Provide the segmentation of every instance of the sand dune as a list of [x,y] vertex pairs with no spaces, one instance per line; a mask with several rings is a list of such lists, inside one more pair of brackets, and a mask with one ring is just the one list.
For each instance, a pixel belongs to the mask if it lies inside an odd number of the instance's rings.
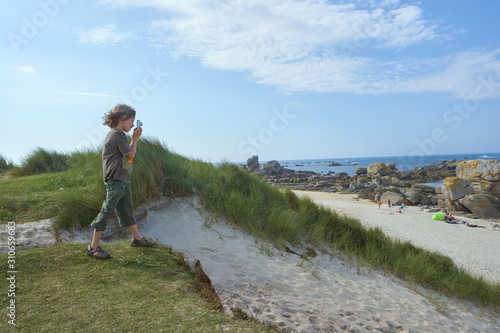
[[[185,254],[190,261],[199,260],[221,298],[227,313],[233,307],[239,307],[259,320],[280,327],[289,332],[500,332],[500,328],[495,317],[469,304],[455,302],[417,287],[411,286],[382,272],[348,262],[338,253],[322,253],[306,262],[297,255],[281,252],[222,220],[215,220],[204,210],[196,197],[179,199],[170,199],[138,209],[140,214],[147,213],[140,226],[141,232]],[[358,213],[349,213],[349,209],[371,216],[377,215],[388,224],[382,228],[391,231],[390,223],[399,223],[395,230],[406,229],[405,223],[427,223],[435,231],[438,222],[427,220],[428,214],[416,211],[405,211],[403,216],[394,216],[388,209],[380,212],[374,203],[360,202],[348,197],[339,197],[334,200],[340,211],[362,218]],[[48,220],[28,224],[19,224],[17,229],[25,247],[42,246],[56,242]],[[89,230],[66,231],[60,236],[63,242],[89,242],[91,234]],[[492,230],[470,230],[462,226],[444,226],[449,233],[454,234],[448,228],[462,230],[471,234],[477,232],[488,237],[500,237],[500,233]],[[314,193],[315,200],[326,205],[333,198]],[[405,221],[414,215],[426,217],[418,222]],[[380,219],[370,218],[365,223],[370,226]],[[443,243],[443,236],[426,241]],[[405,231],[392,236],[405,237]],[[295,252],[302,253],[303,248],[294,248]],[[87,244],[82,244],[82,256]],[[488,272],[479,266],[478,272]]]
[[[306,262],[296,255],[280,252],[267,244],[263,244],[239,229],[222,221],[213,222],[195,198],[177,200],[167,208],[149,213],[143,229],[146,234],[152,235],[162,242],[187,255],[191,260],[198,259],[222,298],[226,311],[235,306],[247,311],[260,320],[294,332],[332,332],[341,331],[364,332],[378,331],[387,332],[500,332],[500,327],[488,316],[481,316],[481,310],[467,304],[458,304],[427,291],[407,286],[402,282],[383,273],[364,267],[358,268],[355,263],[348,263],[336,254],[322,253]],[[298,254],[303,249],[295,249]]]

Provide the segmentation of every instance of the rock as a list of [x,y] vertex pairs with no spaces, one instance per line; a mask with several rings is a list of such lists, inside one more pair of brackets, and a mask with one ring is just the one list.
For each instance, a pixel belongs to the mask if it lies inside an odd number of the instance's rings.
[[460,203],[473,213],[479,215],[484,218],[500,218],[500,199],[499,199],[487,194],[472,194],[467,196],[464,198],[459,200]]
[[443,194],[444,186],[444,184],[437,186],[435,189],[436,194]]
[[446,211],[466,211],[468,210],[467,207],[466,207],[458,201],[453,200],[449,199],[445,199],[441,205],[441,206],[445,208]]
[[277,160],[273,160],[268,162],[264,165],[267,170],[272,173],[278,173],[283,171],[283,168]]
[[415,189],[411,188],[413,189],[406,189],[402,190],[402,192],[408,201],[414,204],[418,203],[420,201],[422,190],[420,189]]
[[394,163],[388,163],[387,166],[389,168],[392,170],[395,170],[396,168],[396,164]]
[[366,182],[365,184],[364,182],[364,187],[366,188],[370,188],[375,189],[373,188],[378,188],[378,185],[374,183],[370,182]]
[[484,179],[478,178],[470,178],[469,180],[471,187],[473,187],[477,194],[478,193],[482,193],[491,194],[497,197],[500,197],[500,182],[496,181],[489,181]]
[[428,196],[422,195],[421,195],[420,199],[418,201],[419,204],[424,205],[429,205],[431,204],[431,200]]
[[430,205],[438,205],[438,200],[437,196],[431,195],[429,195],[428,198],[430,201]]
[[465,161],[458,163],[456,169],[456,173],[457,177],[464,178],[479,177],[491,181],[500,181],[500,160],[487,160],[480,159],[476,160]]
[[367,173],[367,168],[361,167],[359,167],[355,169],[355,173],[358,175],[363,175]]
[[392,204],[398,205],[403,203],[405,201],[404,200],[403,196],[397,193],[390,191],[386,191],[388,192],[383,193],[380,199],[381,200],[383,204],[387,204],[389,200]]
[[444,196],[448,199],[453,200],[457,200],[462,198],[470,194],[474,194],[475,192],[473,188],[469,186],[469,183],[464,179],[456,177],[449,177],[445,179],[445,183],[443,184],[441,189]]
[[391,169],[381,162],[377,162],[369,165],[367,169],[367,173],[371,175],[380,174],[381,176],[385,176],[391,173],[392,173],[392,169]]
[[258,156],[256,155],[253,156],[247,159],[247,168],[250,172],[254,172],[255,170],[259,169],[259,165]]
[[358,191],[364,188],[364,183],[360,182],[354,182],[350,184],[349,189],[354,191]]
[[410,187],[410,184],[408,182],[404,181],[400,181],[398,184],[399,186],[404,187]]
[[268,175],[268,170],[265,169],[261,167],[262,168],[257,169],[256,171],[258,176],[262,177]]

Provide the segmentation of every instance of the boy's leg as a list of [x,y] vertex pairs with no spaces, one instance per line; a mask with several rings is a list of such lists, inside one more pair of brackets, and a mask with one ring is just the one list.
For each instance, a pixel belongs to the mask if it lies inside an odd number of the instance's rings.
[[120,226],[123,227],[128,227],[132,234],[134,238],[131,243],[131,246],[138,246],[151,247],[156,245],[156,243],[150,241],[145,238],[141,237],[137,227],[137,223],[134,214],[134,208],[132,198],[132,193],[130,184],[123,183],[122,185],[125,193],[123,198],[117,203],[116,210]]
[[128,226],[129,229],[133,236],[136,240],[141,240],[142,238],[138,230],[137,225],[138,224],[133,224],[135,225]]
[[134,214],[134,208],[132,198],[132,193],[130,184],[122,183],[122,188],[124,192],[123,198],[117,203],[116,207],[116,211],[118,218],[119,223],[121,227],[128,227],[135,239],[141,240],[140,232],[138,232],[137,223]]
[[95,248],[99,246],[102,234],[106,229],[106,225],[107,221],[113,213],[118,203],[123,196],[123,191],[120,190],[120,186],[119,181],[110,180],[106,185],[106,198],[102,206],[101,210],[97,216],[91,224],[94,229],[93,237],[91,245],[92,248]]
[[103,233],[103,231],[98,231],[98,230],[94,228],[93,237],[91,244],[90,243],[91,248],[95,248],[99,246],[101,237]]

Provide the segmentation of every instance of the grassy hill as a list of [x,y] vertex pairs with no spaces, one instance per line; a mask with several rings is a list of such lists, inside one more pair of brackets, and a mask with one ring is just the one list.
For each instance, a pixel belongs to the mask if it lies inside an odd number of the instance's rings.
[[[3,291],[0,301],[0,306],[3,310],[0,325],[0,332],[194,332],[275,332],[275,330],[256,321],[248,321],[232,318],[221,311],[221,305],[200,269],[194,272],[184,263],[183,256],[166,247],[154,248],[130,248],[127,240],[106,245],[113,253],[113,258],[105,261],[96,260],[83,255],[81,244],[66,245],[16,252],[17,265],[15,300],[16,326],[9,325],[6,314],[11,298]],[[0,277],[4,282],[8,276],[5,269],[1,271]],[[1,262],[7,262],[7,255],[0,255]]]
[[[315,204],[310,199],[298,198],[291,190],[280,190],[235,165],[227,163],[218,166],[186,158],[172,152],[161,142],[152,138],[140,138],[132,176],[133,199],[136,206],[149,200],[163,196],[178,197],[196,193],[208,210],[244,228],[257,237],[273,243],[279,247],[286,241],[294,244],[306,242],[317,247],[336,248],[366,264],[389,272],[412,283],[421,285],[442,294],[460,299],[470,300],[483,307],[489,307],[498,312],[500,301],[500,285],[473,277],[458,267],[447,257],[418,248],[407,242],[393,241],[379,229],[367,229],[357,220],[343,216]],[[8,179],[0,180],[0,217],[3,221],[12,220],[17,222],[32,221],[57,216],[56,227],[67,228],[77,225],[88,226],[99,211],[105,194],[102,176],[100,149],[81,151],[65,155],[37,148],[19,167],[11,167],[2,174]]]

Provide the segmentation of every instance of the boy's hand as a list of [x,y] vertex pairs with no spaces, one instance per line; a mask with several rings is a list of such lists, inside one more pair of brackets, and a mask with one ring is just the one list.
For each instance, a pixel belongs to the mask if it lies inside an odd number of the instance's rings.
[[142,127],[137,127],[139,128],[134,128],[132,136],[133,140],[138,140],[142,134]]

